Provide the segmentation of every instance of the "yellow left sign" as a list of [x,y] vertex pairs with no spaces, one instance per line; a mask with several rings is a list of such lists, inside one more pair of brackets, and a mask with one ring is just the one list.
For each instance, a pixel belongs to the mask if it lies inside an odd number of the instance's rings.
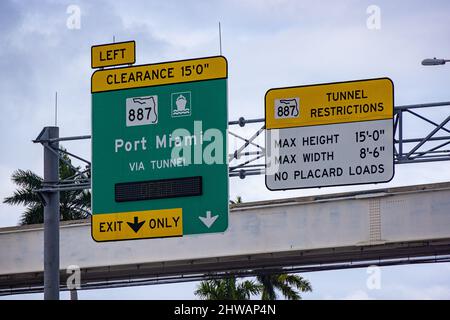
[[91,46],[91,68],[101,68],[110,66],[114,66],[130,64],[135,64],[135,41],[127,41],[129,42],[124,42],[101,45]]
[[98,214],[92,216],[92,236],[94,240],[99,242],[103,241],[136,239],[181,236],[183,235],[182,208],[175,208],[171,209],[151,210],[129,212],[125,212]]

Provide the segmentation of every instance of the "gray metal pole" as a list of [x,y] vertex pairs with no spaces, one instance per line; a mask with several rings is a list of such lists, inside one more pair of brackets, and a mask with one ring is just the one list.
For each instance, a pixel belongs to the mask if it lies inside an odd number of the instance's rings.
[[70,300],[78,300],[78,298],[77,289],[74,289],[70,290]]
[[[45,196],[46,204],[44,208],[44,300],[59,300],[59,222],[60,218],[59,195],[59,191],[46,191]],[[49,187],[55,184],[59,181],[59,160],[58,155],[44,147],[44,186]],[[52,139],[59,138],[59,127],[47,127],[45,128],[48,139]],[[55,150],[59,149],[59,141],[49,142],[47,145]]]

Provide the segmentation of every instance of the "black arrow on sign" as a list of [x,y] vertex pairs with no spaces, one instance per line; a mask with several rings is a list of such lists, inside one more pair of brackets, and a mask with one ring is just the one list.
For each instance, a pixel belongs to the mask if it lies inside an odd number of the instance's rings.
[[134,232],[137,233],[145,222],[145,220],[140,222],[138,222],[138,217],[134,217],[134,223],[128,222],[127,223]]

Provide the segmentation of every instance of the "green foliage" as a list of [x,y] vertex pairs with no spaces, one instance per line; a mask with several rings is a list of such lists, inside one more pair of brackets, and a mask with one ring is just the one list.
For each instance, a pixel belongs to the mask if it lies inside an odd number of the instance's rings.
[[[252,281],[245,281],[241,283],[237,282],[234,276],[223,279],[216,280],[202,281],[194,293],[202,299],[215,300],[248,300],[251,295],[261,294],[261,300],[275,300],[279,298],[277,292],[281,292],[282,296],[289,300],[301,300],[300,293],[311,292],[312,288],[309,281],[300,276],[292,274],[265,274],[259,273],[256,278],[256,283]],[[243,203],[241,196],[237,196],[235,200],[230,200],[230,206],[233,207],[239,204]]]
[[242,198],[241,196],[237,196],[235,200],[231,200],[229,201],[231,205],[235,205],[238,204],[243,203]]
[[261,274],[256,277],[257,282],[248,280],[240,282],[237,281],[235,276],[230,276],[223,279],[218,279],[203,281],[199,284],[194,294],[205,300],[249,300],[252,296],[261,294],[261,300],[274,300],[278,299],[277,291],[281,292],[282,296],[289,300],[301,300],[300,293],[313,291],[309,281],[297,275],[289,274]]
[[301,300],[300,292],[311,292],[312,288],[309,281],[300,276],[292,274],[261,274],[257,276],[257,281],[261,284],[263,288],[261,298],[263,300],[277,300],[277,290],[281,292],[284,297],[289,300]]
[[234,276],[232,276],[222,279],[215,279],[201,282],[198,287],[194,294],[205,300],[249,300],[251,296],[259,293],[261,289],[259,285],[252,281],[247,280],[242,282],[238,282]]
[[[7,197],[2,201],[7,204],[25,206],[25,209],[21,217],[20,224],[23,225],[43,223],[44,219],[44,207],[40,197],[34,190],[40,189],[44,179],[30,170],[17,169],[12,173],[11,180],[17,185],[17,189],[13,192],[12,196]],[[83,219],[88,217],[91,205],[90,192],[87,190],[76,190],[72,191],[64,191],[60,192],[60,217],[62,221]],[[77,173],[74,169],[62,160],[60,160],[59,176],[61,180],[69,178],[79,180],[79,177],[71,178]],[[61,157],[67,162],[71,163],[70,158],[65,154]]]

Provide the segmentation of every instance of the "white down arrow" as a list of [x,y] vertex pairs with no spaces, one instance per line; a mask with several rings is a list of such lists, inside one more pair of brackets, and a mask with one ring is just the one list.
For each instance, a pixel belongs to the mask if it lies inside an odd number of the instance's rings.
[[211,211],[206,211],[206,217],[199,216],[199,219],[205,224],[207,228],[210,228],[212,225],[216,220],[219,216],[218,215],[212,216],[211,215]]

